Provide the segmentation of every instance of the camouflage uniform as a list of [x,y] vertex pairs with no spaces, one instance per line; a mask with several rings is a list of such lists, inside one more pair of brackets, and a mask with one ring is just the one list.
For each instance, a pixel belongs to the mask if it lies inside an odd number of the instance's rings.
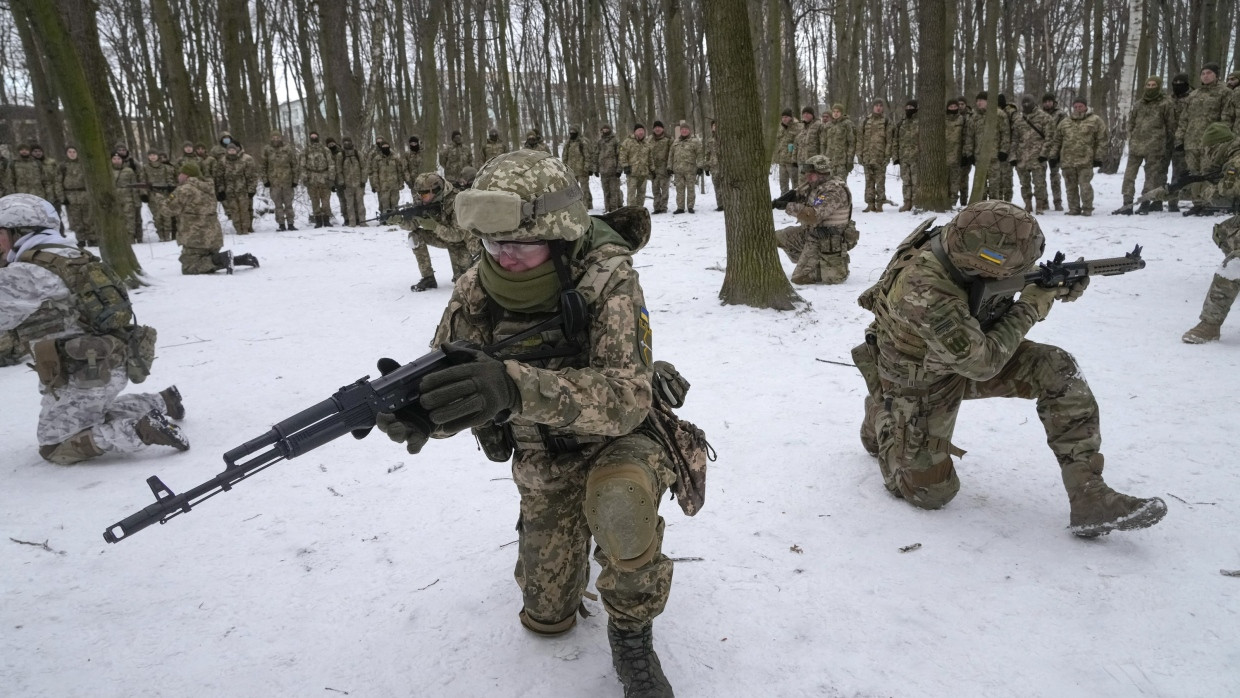
[[833,177],[845,181],[853,168],[856,151],[856,128],[852,121],[843,114],[842,105],[835,105],[841,113],[840,117],[835,119],[824,129],[822,137],[823,151],[831,164]]
[[[502,153],[509,152],[505,143],[499,140],[499,134],[497,130],[493,129],[488,134],[488,138],[483,147],[483,153],[484,161],[488,160]],[[422,172],[419,168],[418,172]]]
[[776,232],[777,245],[783,249],[795,266],[790,280],[796,284],[842,284],[849,276],[849,250],[856,246],[860,236],[851,218],[852,208],[851,192],[843,181],[824,174],[814,184],[807,181],[797,188],[796,201],[787,205],[786,212],[801,221],[802,225],[785,228]]
[[570,138],[565,142],[561,159],[575,172],[587,209],[593,209],[593,201],[590,189],[590,175],[597,167],[595,154],[586,141],[580,138],[579,134],[575,129],[570,131]]
[[919,178],[918,174],[919,140],[919,123],[915,110],[897,123],[894,129],[894,141],[892,149],[895,163],[899,165],[902,185],[903,204],[899,211],[907,211],[912,209]]
[[672,135],[665,132],[659,133],[661,125],[656,121],[655,130],[649,139],[650,149],[651,184],[653,199],[653,213],[665,213],[667,209],[671,171],[670,152],[673,141]]
[[454,220],[454,201],[456,193],[451,183],[444,181],[436,172],[421,173],[415,180],[414,194],[416,203],[420,202],[420,192],[436,185],[443,187],[431,203],[441,203],[441,209],[433,216],[399,219],[399,226],[408,231],[408,241],[418,265],[422,281],[434,281],[434,271],[428,245],[448,250],[452,272],[452,280],[456,281],[472,265],[475,252],[469,243],[472,239],[469,233],[457,227]]
[[646,192],[646,185],[649,178],[653,176],[651,148],[650,142],[643,133],[641,140],[632,135],[624,141],[619,150],[619,164],[626,174],[627,194],[626,200],[630,206],[645,206]]
[[1000,127],[1006,129],[1009,144],[1007,149],[1000,152],[999,167],[999,182],[1000,200],[1010,202],[1013,197],[1013,168],[1012,155],[1013,151],[1012,132],[1016,109],[1014,105],[1008,104],[1005,108],[1001,108],[1000,114],[1001,120]]
[[[984,190],[984,199],[1001,199],[1003,194],[1001,180],[999,153],[1009,153],[1011,131],[1006,122],[1005,114],[999,113],[995,128],[994,141],[996,151],[991,160]],[[971,161],[975,161],[981,151],[981,145],[987,109],[976,108],[970,117],[965,146],[965,156]]]
[[[703,146],[701,140],[695,136],[678,136],[671,146],[669,158],[669,166],[675,176],[676,198],[676,214],[686,210],[690,213],[694,212],[696,193],[695,187],[697,174],[704,171],[704,161]],[[688,127],[684,121],[678,128]]]
[[777,136],[776,147],[776,162],[779,168],[779,178],[781,195],[798,185],[799,177],[796,147],[796,142],[804,127],[802,123],[792,118],[791,110],[784,113],[788,118],[788,124],[783,123],[782,116]]
[[224,196],[223,204],[225,212],[238,234],[253,233],[253,197],[256,191],[258,182],[258,169],[252,157],[230,145],[223,159],[217,168],[215,185],[217,192],[223,192]]
[[716,202],[716,211],[722,211],[723,209],[719,196],[717,183],[719,162],[719,151],[720,145],[715,122],[711,120],[711,132],[704,145],[705,155],[706,174],[711,177],[712,187],[714,191]]
[[454,181],[460,178],[460,171],[467,166],[474,166],[472,150],[463,143],[459,130],[452,133],[452,142],[444,146],[439,153],[439,164],[442,168],[445,179]]
[[[1059,464],[1072,509],[1073,533],[1087,536],[1126,526],[1121,517],[1137,508],[1143,513],[1131,522],[1137,527],[1152,525],[1166,512],[1161,500],[1139,500],[1114,492],[1101,480],[1099,408],[1072,355],[1057,347],[1028,341],[1024,336],[1049,309],[1056,290],[1024,293],[993,326],[983,329],[969,311],[969,289],[955,279],[962,275],[945,234],[939,256],[928,221],[902,242],[879,281],[859,298],[860,305],[875,314],[865,342],[852,352],[869,388],[862,437],[866,448],[878,456],[885,486],[893,494],[920,508],[938,509],[953,499],[960,485],[951,457],[965,453],[951,443],[961,400],[1001,397],[1035,398],[1047,441]],[[982,259],[1013,268],[1006,273],[1018,273],[1034,263],[1042,242],[1040,230],[1023,250],[1013,250],[1011,241],[1021,239],[1019,228],[1038,225],[1029,214],[1005,202],[984,202],[969,206],[942,230],[957,226],[958,236],[976,235],[975,242],[1007,251],[1008,255]],[[1116,525],[1101,531],[1076,528],[1098,523],[1097,513],[1103,513]]]
[[965,150],[965,139],[967,135],[967,118],[958,111],[953,113],[949,110],[945,117],[945,148],[949,178],[949,197],[953,205],[958,201],[967,203],[968,197],[968,183]]
[[891,159],[893,139],[892,125],[884,115],[872,113],[862,119],[857,147],[858,157],[865,170],[865,199],[867,206],[865,211],[882,211],[881,207],[886,200],[885,186],[886,166]]
[[151,217],[160,241],[169,241],[174,238],[172,220],[165,212],[164,205],[172,187],[176,186],[176,172],[170,164],[161,159],[152,160],[148,159],[147,166],[143,168],[142,175],[144,183],[151,185],[149,189],[143,190],[140,198],[145,200],[151,213]]
[[420,141],[414,140],[417,138],[412,136],[405,152],[402,155],[402,175],[407,186],[414,192],[414,181],[418,175],[424,171],[423,164],[424,151],[420,148]]
[[610,131],[610,125],[605,125],[601,128],[609,129],[605,135],[601,133],[595,149],[596,161],[595,171],[599,174],[604,196],[604,210],[608,212],[624,206],[624,198],[620,183],[621,166],[618,142],[614,132]]
[[60,166],[59,185],[63,194],[70,224],[80,246],[88,245],[93,246],[98,244],[94,224],[90,214],[90,200],[86,187],[85,175],[82,161],[78,158],[71,159],[67,157]]
[[1054,153],[1063,171],[1067,191],[1068,215],[1091,215],[1094,207],[1094,194],[1091,182],[1093,178],[1095,163],[1100,163],[1106,151],[1108,140],[1108,129],[1102,119],[1089,110],[1079,114],[1074,109],[1073,114],[1062,122],[1056,132],[1049,152]]
[[342,142],[342,147],[337,160],[337,186],[342,195],[343,206],[342,215],[347,226],[360,226],[366,218],[364,195],[367,172],[360,153],[353,145],[351,139],[345,138]]
[[[1224,255],[1224,261],[1215,272],[1205,298],[1200,316],[1200,325],[1184,335],[1184,341],[1190,343],[1201,343],[1218,339],[1219,331],[1240,292],[1240,215],[1234,215],[1213,227],[1213,239]],[[1223,199],[1230,203],[1240,200],[1240,141],[1233,140],[1228,144],[1223,146],[1226,160],[1222,167],[1223,177],[1207,193],[1206,199]]]
[[[801,171],[803,165],[811,158],[822,153],[822,135],[825,125],[813,118],[813,112],[803,112],[801,126],[795,137],[794,147],[795,165],[794,171],[797,177],[792,181],[792,186],[798,186],[805,180]],[[811,118],[807,123],[804,119],[807,115]]]
[[[1055,211],[1063,210],[1062,181],[1060,166],[1056,158],[1050,156],[1047,171],[1049,193],[1053,200]],[[1049,110],[1043,105],[1043,111],[1051,118],[1052,130],[1048,136],[1048,140],[1053,140],[1055,131],[1068,115],[1056,106]]]
[[1231,91],[1217,78],[1213,84],[1200,86],[1189,95],[1186,101],[1183,112],[1177,122],[1175,137],[1176,149],[1183,148],[1185,155],[1185,160],[1188,171],[1195,173],[1205,172],[1205,150],[1201,145],[1201,136],[1209,124],[1222,120],[1224,107]]
[[190,176],[172,192],[165,204],[166,213],[178,219],[178,232],[176,240],[182,249],[179,258],[183,275],[208,274],[227,267],[227,263],[219,255],[223,245],[223,235],[219,220],[217,204],[213,188],[208,182]]
[[[138,181],[134,169],[122,163],[113,162],[112,167],[118,207],[117,212],[122,221],[133,221],[137,217],[140,204],[139,191],[132,186]],[[130,226],[134,236],[134,242],[141,243],[143,238],[142,231],[140,227],[135,230]]]
[[10,185],[8,189],[10,193],[24,193],[34,195],[49,201],[54,201],[54,195],[43,162],[34,158],[29,152],[33,147],[23,146],[18,155],[9,165],[8,174]]
[[298,156],[294,148],[284,143],[280,132],[272,132],[271,142],[263,148],[260,171],[261,176],[271,195],[275,208],[275,217],[279,230],[295,230],[293,204],[294,189],[300,178]]
[[536,130],[531,130],[526,133],[526,138],[522,145],[523,148],[533,150],[540,151],[552,154],[550,148],[542,138],[540,133]]
[[1021,112],[1013,116],[1011,155],[1011,160],[1019,178],[1021,195],[1027,212],[1043,213],[1048,207],[1048,198],[1046,188],[1045,163],[1049,158],[1049,150],[1054,131],[1051,117],[1037,107],[1031,95],[1022,100]]
[[391,151],[390,146],[385,154],[381,146],[369,159],[369,178],[372,189],[378,194],[379,211],[384,212],[393,210],[399,206],[400,192],[403,185],[403,169],[400,157]]
[[[1176,129],[1175,107],[1171,99],[1164,94],[1160,88],[1146,89],[1142,99],[1133,106],[1129,119],[1129,153],[1122,186],[1123,203],[1127,205],[1133,203],[1135,192],[1135,182],[1140,166],[1145,162],[1145,177],[1142,190],[1143,195],[1152,190],[1166,185],[1168,144],[1173,140]],[[1158,77],[1149,79],[1158,81]]]
[[306,187],[312,207],[311,223],[317,227],[329,224],[332,214],[330,193],[336,184],[337,176],[335,165],[335,157],[325,145],[312,138],[300,157],[300,170],[302,184]]

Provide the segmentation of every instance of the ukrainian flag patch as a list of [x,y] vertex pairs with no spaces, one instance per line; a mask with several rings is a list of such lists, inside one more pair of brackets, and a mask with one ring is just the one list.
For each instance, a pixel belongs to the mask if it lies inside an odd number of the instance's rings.
[[997,265],[1002,265],[1006,258],[1003,254],[986,248],[982,248],[977,255],[981,258]]

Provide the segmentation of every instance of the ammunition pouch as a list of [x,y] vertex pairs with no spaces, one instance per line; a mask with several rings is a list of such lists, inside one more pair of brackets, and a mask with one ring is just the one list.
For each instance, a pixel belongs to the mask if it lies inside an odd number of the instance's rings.
[[67,382],[67,377],[64,372],[56,339],[45,339],[34,343],[32,347],[32,354],[34,361],[34,368],[42,385],[47,388],[56,388],[64,386]]
[[62,358],[64,373],[73,378],[84,388],[100,387],[108,383],[113,369],[121,366],[125,360],[127,346],[125,342],[111,335],[83,335],[62,341]]
[[690,383],[678,373],[673,365],[667,362],[655,362],[654,397],[652,408],[641,429],[662,446],[678,479],[671,487],[673,494],[686,516],[693,516],[704,506],[706,473],[708,461],[714,461],[717,457],[703,430],[692,423],[677,416],[672,408],[682,406]]
[[498,424],[491,424],[473,429],[473,433],[480,448],[491,462],[506,462],[510,460],[514,451],[513,445],[506,427]]
[[844,242],[843,227],[837,226],[819,226],[811,229],[809,235],[819,241],[819,252],[827,254],[837,254],[847,251]]
[[120,333],[126,343],[127,349],[125,365],[128,379],[135,384],[141,383],[149,376],[151,367],[155,358],[155,348],[157,337],[157,331],[152,327],[140,325],[134,325],[127,328]]

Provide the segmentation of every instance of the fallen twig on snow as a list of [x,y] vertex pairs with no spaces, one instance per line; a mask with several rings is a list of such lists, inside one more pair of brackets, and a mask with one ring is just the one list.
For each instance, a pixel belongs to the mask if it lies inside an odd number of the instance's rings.
[[1225,576],[1234,577],[1240,577],[1240,570],[1232,570],[1220,569],[1220,573]]
[[37,547],[52,553],[63,556],[67,554],[66,552],[52,549],[48,544],[48,539],[41,543],[20,540],[10,537],[9,540],[15,543],[25,545]]
[[899,548],[899,552],[904,553],[912,552],[921,548],[923,544],[919,543],[915,543],[910,545],[904,546]]
[[438,578],[431,583],[425,586],[418,589],[416,590],[419,591],[425,590],[433,586],[439,582],[440,581]]
[[689,562],[704,561],[705,558],[701,557],[672,557],[674,558],[668,558],[674,562]]
[[823,359],[819,358],[815,358],[816,361],[840,366],[856,368],[855,364],[844,362]]
[[1185,504],[1190,506],[1197,505],[1216,505],[1216,502],[1189,502],[1178,496],[1171,493],[1166,493],[1171,497]]

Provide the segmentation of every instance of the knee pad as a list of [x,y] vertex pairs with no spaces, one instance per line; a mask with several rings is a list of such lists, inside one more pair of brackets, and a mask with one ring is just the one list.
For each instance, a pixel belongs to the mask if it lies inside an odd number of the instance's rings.
[[571,630],[576,621],[576,612],[572,613],[565,619],[552,623],[543,622],[533,618],[523,609],[519,615],[521,625],[537,635],[548,637],[558,636]]
[[72,465],[101,455],[105,452],[95,444],[90,430],[84,430],[64,441],[56,444],[43,445],[39,447],[39,453],[45,460],[60,465]]
[[634,462],[596,466],[587,477],[585,513],[590,530],[600,548],[622,569],[635,570],[650,561],[657,551],[656,532],[659,519],[657,511],[657,495],[652,486],[650,475]]

